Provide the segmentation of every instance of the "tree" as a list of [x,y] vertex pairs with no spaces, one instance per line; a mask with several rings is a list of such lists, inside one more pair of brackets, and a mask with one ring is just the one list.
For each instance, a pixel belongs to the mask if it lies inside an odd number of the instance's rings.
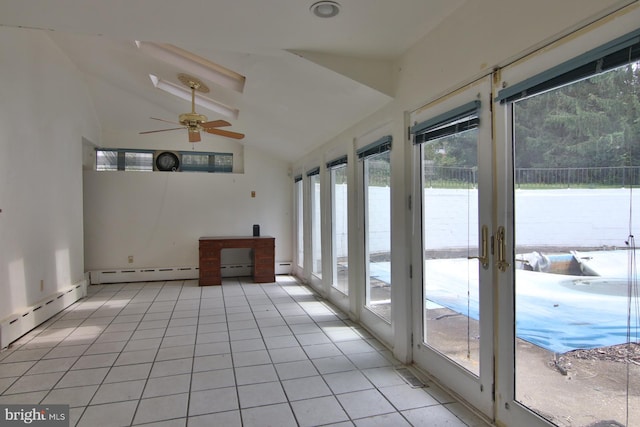
[[516,168],[542,167],[547,168],[569,168],[604,167],[640,165],[640,70],[639,63],[635,63],[519,101],[514,103]]

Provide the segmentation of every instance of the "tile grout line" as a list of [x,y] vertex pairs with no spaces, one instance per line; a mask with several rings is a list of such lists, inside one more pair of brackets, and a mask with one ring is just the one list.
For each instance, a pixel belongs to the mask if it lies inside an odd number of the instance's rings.
[[[293,408],[291,399],[288,395],[287,391],[282,383],[281,377],[277,369],[265,340],[264,341],[264,336],[256,317],[256,324],[265,345],[265,348],[270,359],[277,378],[284,394],[287,400],[287,404],[295,421],[298,426],[300,425],[300,421],[297,416]],[[282,314],[275,303],[273,301],[271,297],[265,290],[262,284],[260,284],[260,288],[273,306],[279,315],[283,320],[286,323]],[[291,333],[291,334],[295,336],[291,329],[289,324],[286,324],[287,327]],[[254,313],[254,319],[256,314],[251,306],[252,313]],[[275,281],[276,286],[280,287],[280,284]]]
[[[22,347],[26,346],[35,339],[36,339],[44,332],[50,329],[56,322],[63,320],[65,316],[77,310],[79,310],[83,303],[89,302],[80,300],[80,301],[73,304],[70,307],[77,304],[78,305],[67,313],[63,313],[68,309],[64,310],[54,316],[55,319],[48,319],[52,321],[43,322],[43,329],[26,342],[20,345],[14,352],[21,351]],[[68,334],[36,360],[35,360],[33,365],[24,373],[17,378],[12,384],[13,385],[20,379],[26,376],[29,376],[28,372],[39,362],[43,360],[48,360],[43,358],[54,350],[60,347],[60,343],[67,339],[78,328],[93,314],[97,312],[106,302],[105,300],[101,305],[93,310],[86,317],[72,320],[82,320],[77,326],[73,327],[74,330]],[[55,388],[55,387],[66,374],[70,371],[77,361],[77,359],[71,367],[64,371],[59,371],[64,373],[46,392],[42,399],[38,402],[42,402]],[[78,360],[97,339],[100,335],[97,335],[84,351],[78,356]],[[57,358],[51,358],[54,360]]]
[[[112,324],[115,319],[124,309],[126,306],[125,304],[120,310],[113,318],[104,328],[93,340],[81,354],[71,367],[65,371],[65,373],[60,378],[47,392],[43,398],[40,403],[44,401],[56,388],[55,388],[62,380],[72,369],[81,358],[86,355],[86,353],[91,347],[95,343],[108,327],[108,326]],[[83,320],[73,331],[80,327],[94,314],[117,294],[115,291],[109,298],[104,300],[100,306],[98,307],[87,316]],[[102,383],[101,382],[96,389],[89,399],[84,407],[80,416],[78,419],[78,422],[82,416],[93,399],[97,393]],[[97,296],[101,292],[97,292],[89,298]],[[72,312],[76,310],[82,308],[80,304],[76,309],[72,310]],[[108,374],[111,368],[110,367],[105,375],[105,379]],[[52,326],[55,322],[51,325],[48,325],[45,330]],[[58,348],[60,343],[59,343],[53,348]],[[64,314],[59,320],[65,318]],[[123,285],[119,291],[125,287]],[[91,302],[89,301],[82,301],[80,302]],[[135,294],[139,293],[139,289]],[[76,371],[80,371],[83,369],[79,369]],[[92,369],[91,367],[86,369]],[[59,389],[64,389],[63,387]],[[69,337],[67,336],[65,339]]]
[[[299,340],[297,334],[291,329],[291,325],[286,321],[285,317],[274,302],[277,311],[281,315],[289,330],[304,353],[307,359],[318,373],[318,376],[322,379],[323,383],[332,394],[335,400],[339,402],[323,376],[317,369],[310,356],[304,348],[303,344]],[[278,285],[291,299],[301,309],[308,315],[308,312],[300,305],[299,301],[292,296],[278,283]],[[287,394],[287,402],[295,419],[297,424],[300,425],[300,422],[293,408],[292,401]],[[313,324],[317,327],[319,327],[313,318],[309,317],[313,320]],[[296,286],[302,286],[296,279]],[[311,398],[307,399],[303,399],[300,401],[313,399]],[[269,295],[269,300],[273,302],[273,301]],[[280,377],[278,373],[276,368],[276,374]],[[280,380],[281,384],[282,387],[282,380]],[[340,404],[340,407],[344,410]],[[345,410],[345,414],[348,416]]]
[[[259,288],[260,292],[249,292],[249,285],[241,280],[236,278],[232,284],[222,285],[220,288],[220,295],[225,322],[232,371],[235,384],[236,398],[238,402],[238,410],[241,425],[246,425],[243,416],[243,410],[250,410],[254,408],[266,407],[276,404],[263,404],[246,408],[241,407],[238,378],[235,370],[241,366],[236,366],[236,362],[233,357],[234,353],[232,346],[233,339],[229,326],[229,316],[234,314],[233,309],[236,305],[228,306],[225,297],[225,293],[227,298],[242,296],[244,302],[238,308],[237,314],[246,313],[244,305],[247,307],[255,326],[237,329],[238,331],[249,330],[255,328],[263,344],[271,366],[273,369],[278,382],[287,400],[287,404],[296,423],[300,425],[301,420],[299,420],[293,408],[293,403],[298,401],[292,401],[285,389],[283,382],[288,380],[283,378],[281,373],[276,368],[276,364],[283,364],[296,361],[283,361],[276,363],[271,355],[266,338],[272,337],[277,337],[282,335],[270,335],[267,337],[260,326],[260,320],[262,317],[257,316],[262,305],[271,305],[278,314],[282,325],[275,324],[271,326],[286,326],[288,334],[283,336],[292,336],[305,357],[304,361],[308,361],[322,380],[324,385],[328,388],[329,396],[333,397],[343,412],[349,422],[354,422],[358,420],[390,414],[397,412],[406,422],[410,423],[403,411],[396,407],[381,390],[384,385],[379,385],[373,382],[363,371],[375,368],[375,366],[368,368],[358,366],[338,344],[342,342],[355,341],[361,341],[371,345],[370,340],[372,339],[364,336],[352,325],[347,322],[342,316],[342,312],[339,308],[331,305],[327,305],[328,301],[316,294],[313,290],[295,280],[294,279],[295,286],[302,288],[310,292],[309,301],[319,302],[338,319],[322,321],[324,313],[320,312],[314,314],[313,306],[307,307],[301,304],[306,301],[307,295],[299,295],[290,293],[281,282],[276,281],[271,284],[264,285],[260,283]],[[87,347],[78,355],[76,359],[67,370],[57,372],[63,372],[61,377],[51,386],[45,392],[40,402],[44,401],[54,390],[64,390],[70,387],[65,387],[58,389],[54,389],[79,361],[82,357],[87,356],[109,354],[117,354],[116,358],[109,366],[105,366],[107,370],[100,383],[96,384],[97,387],[85,405],[76,407],[82,409],[78,413],[76,421],[79,424],[89,408],[105,404],[125,402],[134,400],[136,401],[135,408],[132,415],[131,424],[135,421],[135,417],[139,415],[144,393],[151,379],[151,373],[155,364],[159,362],[158,357],[160,357],[163,342],[168,337],[172,337],[177,335],[168,335],[172,320],[176,320],[178,324],[174,327],[185,327],[191,325],[182,325],[181,322],[182,317],[172,317],[178,312],[182,311],[181,302],[187,307],[186,311],[196,310],[195,335],[191,357],[191,366],[189,376],[189,384],[186,403],[186,413],[184,417],[185,426],[189,424],[189,409],[191,402],[191,394],[193,390],[193,377],[195,366],[195,360],[197,352],[198,333],[201,329],[200,318],[207,303],[203,301],[206,288],[194,286],[192,282],[181,281],[176,296],[169,299],[165,300],[162,294],[163,290],[171,288],[174,282],[170,282],[164,281],[160,287],[150,287],[155,294],[149,301],[140,301],[148,304],[144,312],[131,314],[140,314],[139,320],[131,322],[116,322],[119,316],[124,316],[124,312],[131,306],[136,298],[145,293],[147,282],[139,286],[135,293],[128,297],[127,303],[120,307],[117,313],[112,316],[110,312],[108,316],[98,316],[93,319],[107,318],[112,317],[108,323],[100,324],[98,319],[98,324],[85,326],[98,326],[102,329],[96,336],[86,342]],[[140,326],[144,321],[145,316],[154,313],[168,313],[168,319],[156,319],[148,321],[161,320],[166,320],[163,332],[159,342],[155,350],[152,362],[142,362],[130,364],[135,365],[145,363],[152,363],[149,372],[144,380],[144,384],[138,398],[114,402],[97,403],[94,405],[90,404],[96,397],[101,387],[105,385],[105,380],[116,366],[115,365],[119,357],[126,353],[124,350],[129,343],[136,341],[134,337]],[[362,374],[372,388],[367,390],[374,390],[395,410],[384,414],[379,414],[357,418],[353,418],[347,411],[343,403],[337,398],[339,396],[357,392],[356,391],[339,393],[334,392],[327,381],[326,376],[332,373],[348,372],[354,371]],[[312,321],[307,323],[312,325],[320,331],[328,340],[330,344],[336,347],[341,357],[343,357],[353,365],[353,369],[343,371],[322,373],[318,369],[312,358],[300,340],[299,336],[305,334],[301,332],[297,333],[292,329],[292,323],[287,322],[287,317],[294,317],[300,315],[294,314],[286,317],[282,310],[295,307],[296,311],[299,309]],[[59,345],[63,342],[94,315],[102,309],[109,309],[108,303],[118,297],[119,293],[125,291],[126,286],[120,285],[117,291],[111,292],[105,292],[106,288],[102,288],[98,290],[85,301],[78,301],[86,303],[90,308],[95,303],[101,303],[91,310],[87,310],[86,317],[66,320],[80,320],[79,324],[73,328],[73,330],[62,338],[55,338],[56,343],[52,348],[44,347],[46,351],[22,374],[5,389],[7,390],[11,387],[20,379],[26,376],[29,376],[28,372],[41,361],[58,359],[60,357],[55,357],[48,359],[43,359],[55,349],[67,347]],[[94,345],[99,343],[100,338],[106,334],[109,327],[121,323],[130,323],[135,325],[127,339],[120,341],[108,341],[104,344],[115,343],[124,343],[120,351],[114,352],[87,354]],[[83,308],[79,305],[67,313],[57,316],[35,335],[15,349],[12,354],[19,351],[27,351],[32,349],[27,347],[31,343],[45,332],[57,329],[53,327],[57,322],[64,320],[65,316]],[[333,322],[338,322],[342,325],[355,332],[360,337],[355,339],[345,339],[340,342],[340,336],[333,337],[327,334],[324,323]],[[388,367],[393,369],[396,364],[376,346],[372,346],[374,351],[370,352],[385,359],[389,364],[382,367]],[[446,404],[436,399],[436,404],[426,406],[438,406],[444,408],[463,424],[467,423],[456,413],[448,409]],[[151,311],[155,303],[171,303],[171,309],[168,311]],[[226,410],[197,415],[208,415],[226,412],[231,412],[231,410]],[[173,418],[169,417],[155,422],[182,419],[182,417]],[[304,375],[301,377],[289,378],[292,379],[302,379],[317,375]],[[152,396],[149,398],[169,396],[183,393],[171,393],[167,395]],[[195,307],[193,295],[198,294],[197,308]],[[184,343],[179,345],[172,345],[165,348],[170,349],[174,347],[183,347]],[[177,374],[172,374],[160,376],[156,378],[166,378]],[[238,291],[230,292],[235,285],[239,287]],[[11,356],[5,356],[0,361],[0,366],[3,364],[5,359]],[[175,356],[171,356],[167,361],[181,358]],[[127,379],[123,381],[116,381],[114,384],[132,381]],[[314,399],[319,397],[311,397],[299,400],[301,401]],[[195,288],[199,290],[191,295],[191,288]],[[252,338],[241,338],[234,341],[248,340]],[[246,385],[261,384],[258,382],[252,382]],[[76,387],[92,386],[94,384],[87,384]],[[218,307],[212,306],[213,311],[218,310]],[[112,331],[115,333],[123,333],[126,331]],[[33,350],[37,350],[39,343],[35,342],[36,347]],[[274,347],[273,349],[284,348],[288,347]],[[242,348],[239,348],[238,354],[242,352]],[[214,294],[214,298],[210,299],[218,298],[217,294]],[[312,346],[317,344],[308,344],[307,347]],[[81,371],[85,369],[77,369],[74,371]],[[257,334],[252,332],[248,336]],[[88,366],[86,369],[95,369]],[[253,282],[250,286],[256,286]],[[242,321],[240,315],[238,321]],[[61,356],[64,358],[73,356]],[[145,421],[145,425],[152,425],[147,423]],[[190,316],[183,319],[192,318]],[[147,329],[142,329],[139,331],[144,331]],[[325,357],[334,357],[332,356],[322,356]],[[184,323],[190,323],[189,320]],[[183,300],[180,296],[184,296]],[[282,332],[286,332],[283,328]],[[366,362],[363,366],[367,366]]]
[[[225,317],[225,321],[226,325],[231,363],[231,367],[233,375],[234,380],[238,411],[238,414],[240,418],[240,423],[241,427],[243,424],[241,403],[239,389],[238,381],[236,371],[235,361],[233,355],[233,349],[231,343],[231,331],[229,328],[229,319],[227,309],[227,303],[225,297],[225,286],[224,281],[221,281],[221,295]],[[241,285],[239,278],[232,279],[239,285]],[[244,288],[243,290],[243,296],[244,294]]]
[[[143,321],[144,317],[149,311],[156,299],[160,294],[162,290],[165,286],[167,282],[165,281],[159,289],[156,295],[153,300],[149,302],[149,306],[142,315],[140,319],[136,324],[136,328],[133,329],[131,336],[127,339],[125,344],[120,352],[118,352],[118,355],[99,384],[94,394],[84,407],[82,412],[79,416],[76,422],[76,425],[80,424],[81,421],[88,408],[91,406],[91,401],[93,400],[103,384],[105,384],[104,381],[108,376],[118,359],[122,354],[124,349],[133,338],[138,328]],[[135,294],[135,295],[131,297],[123,307],[120,312],[122,312],[144,289],[146,285],[142,285]],[[150,371],[144,386],[142,392],[135,409],[130,423],[133,423],[141,397],[149,377],[152,371]],[[115,297],[116,292],[110,299]],[[157,350],[156,355],[157,357]]]
[[187,399],[187,404],[185,418],[185,427],[187,427],[189,423],[189,411],[191,400],[192,387],[196,353],[198,338],[198,330],[200,326],[200,314],[203,302],[203,292],[198,282],[199,292],[199,299],[195,333],[194,346],[191,363],[191,370],[189,376],[189,385]]
[[[274,303],[274,306],[285,322],[297,342],[311,364],[314,368],[325,385],[348,419],[348,421],[353,421],[353,420],[343,406],[329,385],[321,372],[317,368],[309,354],[305,351],[304,346],[300,341],[296,333],[291,329],[291,325],[287,323],[285,317]],[[313,324],[321,330],[321,333],[335,345],[334,341],[323,331],[321,326],[318,323],[309,313],[304,307],[300,305],[300,301],[283,289],[295,304],[312,320]],[[292,401],[288,396],[284,389],[280,375],[275,367],[275,363],[272,362],[277,376],[281,386],[287,398],[287,402],[295,419],[297,424],[300,425],[297,417],[292,405]],[[313,291],[312,295],[317,302],[319,297]],[[300,399],[299,401],[311,400],[316,398]],[[347,357],[339,348],[338,349],[343,356]],[[296,285],[303,287],[300,283],[296,281]],[[269,295],[265,292],[272,303],[273,301]],[[278,282],[276,286],[281,286]],[[300,377],[304,379],[309,377]]]
[[[167,325],[159,345],[155,352],[154,360],[151,363],[151,367],[144,384],[140,397],[137,399],[136,408],[132,414],[131,425],[135,419],[140,403],[142,399],[142,396],[150,378],[152,369],[158,354],[162,340],[166,336],[166,332],[171,316],[167,321]],[[167,284],[165,280],[154,297],[149,303],[149,306],[142,315],[141,319],[137,323],[135,330],[134,328],[132,334],[123,348],[124,349],[128,343],[132,341],[133,337],[138,330],[138,328],[143,321],[144,317],[145,316],[150,313],[149,311]],[[111,371],[115,364],[112,364],[109,368],[107,373],[100,383],[96,391],[96,395],[101,386],[105,384],[104,381],[107,377]],[[129,305],[142,290],[145,290],[143,285],[138,291],[127,303],[125,307]],[[87,409],[90,405],[90,401],[86,406],[82,414],[78,419],[79,424]],[[171,312],[172,314],[175,310],[175,306],[177,303],[177,298],[175,303],[173,304],[173,308]],[[180,286],[181,290],[185,282],[183,280]],[[118,356],[122,355],[123,351],[120,351]],[[118,358],[113,362],[116,363],[117,359]],[[92,399],[95,398],[95,394]]]
[[[362,369],[357,366],[353,362],[349,357],[340,347],[336,345],[336,341],[325,333],[321,325],[314,319],[310,316],[314,322],[315,325],[322,330],[325,335],[331,342],[340,352],[342,356],[343,356],[353,364],[357,372],[361,373],[371,385],[373,390],[375,390],[390,404],[394,411],[378,415],[384,415],[391,414],[396,412],[406,421],[410,424],[402,412],[380,391],[378,386],[371,381],[362,371]],[[354,419],[351,416],[343,405],[338,398],[339,395],[353,393],[351,392],[339,393],[335,393],[326,381],[325,376],[318,371],[319,374],[337,402],[340,406],[349,420],[349,421],[353,422],[361,418]],[[320,301],[324,302],[325,301],[322,297],[317,295],[313,290],[311,290],[316,298],[320,297]],[[343,324],[353,330],[353,327],[345,323],[343,319],[339,319]],[[296,283],[300,286],[306,288],[304,284]],[[379,350],[375,349],[375,354],[380,354]],[[309,315],[308,311],[301,307],[305,312]],[[309,358],[309,359],[314,366],[313,359]],[[361,337],[362,341],[367,341]],[[304,352],[304,346],[300,344],[303,349]],[[330,310],[335,311],[333,308]],[[389,363],[393,363],[390,360]],[[368,416],[363,418],[369,418]]]

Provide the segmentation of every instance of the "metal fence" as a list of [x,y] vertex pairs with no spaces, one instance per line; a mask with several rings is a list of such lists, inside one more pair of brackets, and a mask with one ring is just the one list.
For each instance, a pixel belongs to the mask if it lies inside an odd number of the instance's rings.
[[477,187],[477,168],[463,167],[445,167],[441,166],[425,165],[424,168],[424,186],[430,188],[460,188]]
[[[613,187],[640,186],[640,166],[626,166],[624,167],[600,167],[578,168],[516,168],[514,174],[514,183],[516,188],[561,188],[580,187],[584,188],[597,187]],[[432,188],[465,188],[477,186],[477,167],[446,167],[430,165],[424,165],[424,186]]]
[[538,186],[563,188],[576,187],[618,187],[635,186],[640,183],[640,166],[631,166],[627,167],[600,167],[578,168],[520,168],[515,170],[515,183],[516,187],[528,186],[533,187]]

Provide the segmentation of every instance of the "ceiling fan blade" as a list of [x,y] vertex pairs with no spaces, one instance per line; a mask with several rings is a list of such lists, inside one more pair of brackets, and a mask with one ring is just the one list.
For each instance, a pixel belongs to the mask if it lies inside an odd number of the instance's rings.
[[177,130],[180,130],[184,128],[182,127],[178,128],[176,128],[157,130],[149,131],[139,132],[139,134],[147,134],[161,132]]
[[222,136],[235,139],[243,139],[245,135],[244,134],[230,131],[223,130],[221,129],[212,128],[210,129],[205,129],[205,131],[212,134],[216,134]]
[[193,131],[189,130],[188,132],[189,138],[189,142],[193,143],[196,142],[200,142],[201,140],[201,136],[199,131]]
[[150,119],[156,120],[168,123],[174,124],[181,125],[181,123],[167,120],[153,117],[150,117]]
[[207,129],[218,127],[222,127],[229,126],[232,124],[224,120],[215,120],[213,121],[205,122],[200,125],[201,126],[206,129]]

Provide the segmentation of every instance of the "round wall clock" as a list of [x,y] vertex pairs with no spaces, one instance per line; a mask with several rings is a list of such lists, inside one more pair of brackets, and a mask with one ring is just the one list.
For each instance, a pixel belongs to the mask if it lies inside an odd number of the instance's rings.
[[175,153],[171,152],[162,152],[156,156],[155,165],[158,171],[177,171],[180,165],[180,161],[178,157]]

